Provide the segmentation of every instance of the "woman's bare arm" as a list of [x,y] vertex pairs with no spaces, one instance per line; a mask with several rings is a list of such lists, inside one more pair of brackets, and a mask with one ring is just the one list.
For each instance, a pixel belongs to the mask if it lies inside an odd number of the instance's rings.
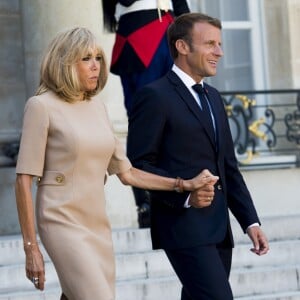
[[203,188],[208,185],[213,185],[217,182],[218,178],[217,176],[213,176],[208,170],[204,170],[197,176],[191,179],[187,180],[180,179],[180,183],[177,178],[170,178],[157,175],[137,169],[133,167],[127,171],[122,173],[117,174],[117,175],[123,184],[128,185],[134,186],[139,188],[153,190],[160,190],[171,191],[178,187],[177,185],[179,184],[182,191],[192,191]]
[[38,245],[36,237],[34,212],[33,203],[32,192],[32,188],[33,176],[25,174],[17,174],[15,186],[15,191],[18,214],[21,230],[23,237],[24,245],[24,249],[26,256],[26,275],[29,280],[33,282],[34,286],[38,289],[43,290],[44,288],[45,276],[44,261]]

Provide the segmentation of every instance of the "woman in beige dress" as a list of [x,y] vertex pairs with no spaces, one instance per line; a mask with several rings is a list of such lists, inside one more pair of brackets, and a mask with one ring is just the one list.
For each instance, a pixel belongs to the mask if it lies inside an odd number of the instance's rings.
[[124,152],[122,145],[114,136],[103,102],[94,96],[100,92],[106,83],[107,75],[106,61],[102,50],[89,30],[82,28],[73,28],[57,35],[50,45],[41,65],[41,81],[36,95],[28,100],[25,107],[23,127],[20,148],[16,170],[16,199],[26,258],[26,275],[37,289],[43,290],[45,279],[44,261],[37,241],[34,223],[34,214],[31,189],[34,177],[37,177],[36,212],[37,226],[40,238],[56,269],[63,292],[61,299],[78,300],[114,300],[115,268],[111,233],[111,229],[105,209],[104,188],[106,174],[117,174],[122,183],[146,189],[173,190],[178,192],[198,190],[199,201],[209,201],[214,194],[213,186],[218,178],[205,171],[190,180],[162,177],[141,171],[132,167]]

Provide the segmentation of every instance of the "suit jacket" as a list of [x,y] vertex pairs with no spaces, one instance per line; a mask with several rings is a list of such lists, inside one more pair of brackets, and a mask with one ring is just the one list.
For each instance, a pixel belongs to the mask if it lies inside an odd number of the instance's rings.
[[201,117],[200,109],[193,96],[175,73],[171,70],[166,76],[140,89],[134,97],[132,113],[129,120],[127,152],[129,158],[135,167],[164,176],[188,179],[193,177],[205,168],[221,178],[216,185],[214,201],[210,207],[198,209],[192,207],[183,208],[189,193],[182,193],[159,191],[151,192],[151,231],[153,248],[176,249],[221,242],[228,233],[232,240],[228,212],[229,207],[244,231],[249,225],[259,221],[258,217],[249,192],[238,167],[227,117],[222,100],[218,91],[205,83],[214,113],[217,125],[217,147],[213,138],[208,133],[207,125]]

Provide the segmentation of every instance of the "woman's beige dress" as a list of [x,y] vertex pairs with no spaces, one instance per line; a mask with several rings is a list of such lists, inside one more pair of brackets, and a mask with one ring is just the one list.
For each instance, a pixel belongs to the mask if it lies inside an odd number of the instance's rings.
[[42,95],[30,98],[26,104],[24,116],[24,122],[16,172],[40,177],[37,190],[36,209],[38,229],[40,237],[55,266],[64,293],[71,300],[114,300],[115,267],[110,224],[105,210],[104,185],[106,173],[113,174],[128,170],[131,166],[120,143],[114,136],[104,104],[99,99],[95,98],[90,101],[80,101],[71,104],[60,100],[53,92],[48,92]]

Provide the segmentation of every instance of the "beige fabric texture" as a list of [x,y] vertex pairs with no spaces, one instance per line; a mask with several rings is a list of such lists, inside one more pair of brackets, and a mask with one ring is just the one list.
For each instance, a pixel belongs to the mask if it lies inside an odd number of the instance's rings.
[[54,264],[63,290],[69,300],[84,300],[88,299],[111,300],[115,299],[115,266],[110,224],[105,210],[104,183],[106,173],[113,174],[128,170],[131,165],[125,154],[122,144],[114,136],[104,104],[99,98],[95,98],[90,101],[82,101],[70,104],[61,100],[52,92],[48,92],[42,95],[30,98],[27,102],[25,108],[22,134],[16,172],[41,177],[38,186],[36,200],[36,214],[39,234],[42,242]]

